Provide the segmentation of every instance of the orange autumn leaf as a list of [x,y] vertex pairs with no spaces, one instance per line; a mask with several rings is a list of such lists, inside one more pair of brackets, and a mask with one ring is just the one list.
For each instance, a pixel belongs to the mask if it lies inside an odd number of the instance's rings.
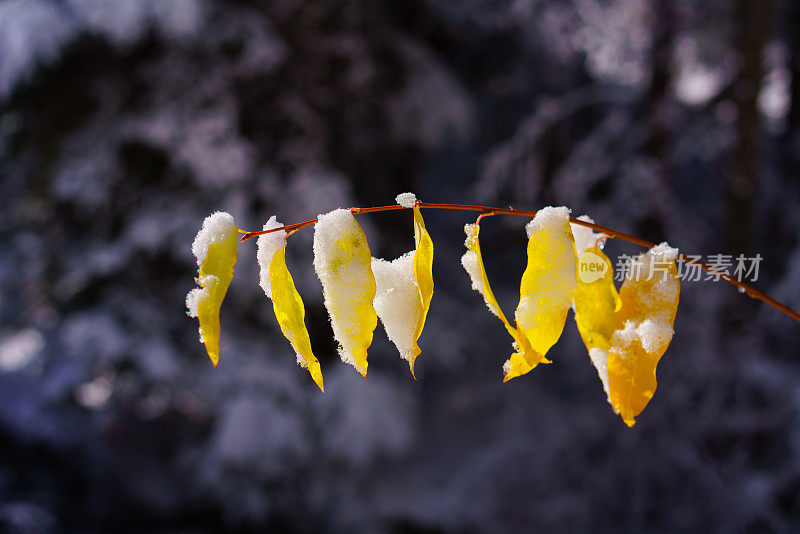
[[624,281],[619,294],[621,305],[614,318],[614,330],[608,355],[608,374],[611,405],[629,427],[635,425],[635,417],[639,415],[653,397],[657,386],[656,367],[671,341],[680,292],[680,283],[675,264],[676,250],[663,243],[631,260],[628,264]]

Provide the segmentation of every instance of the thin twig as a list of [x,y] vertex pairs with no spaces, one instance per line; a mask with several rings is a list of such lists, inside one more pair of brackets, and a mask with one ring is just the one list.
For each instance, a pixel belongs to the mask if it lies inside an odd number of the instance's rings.
[[[679,252],[676,259],[688,264],[695,265],[735,286],[752,298],[759,300],[775,308],[800,323],[800,314],[787,306],[750,285],[724,273],[704,262],[695,260]],[[535,217],[537,211],[531,211],[475,205],[418,202],[416,206],[423,209],[441,209],[465,211],[479,211],[487,215],[503,214],[520,216],[530,218]],[[590,228],[607,236],[629,242],[649,249],[655,246],[655,244],[640,238],[597,224],[570,217],[571,223]],[[245,242],[250,238],[282,230],[292,233],[316,223],[317,219],[307,221],[261,231],[249,231],[239,230],[243,235],[240,241]],[[355,207],[350,210],[353,215],[396,210],[409,209],[398,204],[392,205],[362,208]]]

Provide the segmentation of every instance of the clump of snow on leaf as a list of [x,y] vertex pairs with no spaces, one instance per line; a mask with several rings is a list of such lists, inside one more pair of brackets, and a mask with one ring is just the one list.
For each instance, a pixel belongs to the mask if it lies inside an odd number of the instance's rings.
[[673,304],[678,298],[681,284],[669,273],[668,266],[673,264],[679,250],[663,242],[628,262],[626,269],[626,280],[646,280],[653,276],[656,280],[650,291],[635,294],[640,309],[651,312],[647,316],[635,321],[626,321],[624,329],[615,331],[612,340],[612,350],[616,351],[629,346],[636,341],[640,342],[643,349],[649,354],[662,352],[671,341],[674,332],[670,322],[670,308],[664,308],[664,304]]
[[[257,240],[257,258],[260,268],[260,285],[268,297],[272,299],[272,294],[270,276],[270,266],[274,255],[278,250],[286,247],[286,239],[287,233],[284,229],[259,236]],[[264,224],[262,230],[269,230],[282,227],[284,225],[278,221],[274,215]]]
[[[226,236],[236,229],[234,219],[229,213],[217,211],[205,218],[203,224],[192,245],[192,251],[196,259],[198,266],[201,266],[206,257],[210,245],[215,242],[222,242]],[[212,274],[197,278],[197,282],[201,287],[190,290],[185,301],[188,317],[198,317],[198,301],[208,296],[209,288],[215,278]]]
[[589,350],[589,355],[593,365],[597,370],[598,375],[602,383],[607,396],[610,400],[609,382],[607,365],[608,355],[608,351],[598,347],[594,347]]
[[500,310],[487,299],[482,277],[480,263],[477,253],[472,250],[477,243],[479,226],[476,224],[466,224],[464,228],[466,235],[465,245],[469,250],[462,256],[461,261],[462,265],[468,274],[472,284],[472,289],[479,292],[483,296],[488,309],[496,316],[500,317]]
[[192,251],[196,258],[198,266],[201,266],[206,256],[210,243],[223,241],[230,232],[236,228],[234,219],[229,213],[217,211],[205,218],[203,224],[192,245]]
[[[208,275],[197,278],[197,284],[203,287],[193,289],[188,292],[185,303],[187,310],[187,315],[194,318],[198,317],[198,313],[199,301],[208,296],[209,294],[209,288],[214,282],[217,277],[213,275]],[[202,333],[200,337],[202,343]]]
[[679,296],[680,285],[672,277],[668,271],[668,265],[672,264],[677,257],[679,252],[678,248],[670,247],[665,241],[629,261],[626,270],[626,279],[636,278],[641,279],[652,277],[656,279],[652,294],[648,296],[646,304],[653,306],[657,300],[673,303]]
[[662,242],[649,250],[649,254],[654,257],[658,258],[662,261],[676,260],[679,251],[678,248],[672,247],[666,242]]
[[623,349],[631,346],[634,342],[638,341],[641,345],[644,351],[650,354],[663,351],[670,342],[674,333],[673,329],[666,320],[659,318],[647,319],[639,323],[632,321],[627,321],[623,330],[616,330],[612,338],[612,351],[621,355],[627,354]]
[[564,206],[558,207],[553,207],[549,206],[539,210],[531,221],[525,227],[527,235],[529,239],[536,230],[543,230],[547,232],[556,232],[560,231],[565,221],[569,221],[570,209]]
[[349,209],[338,209],[319,216],[315,227],[313,248],[314,256],[314,267],[323,287],[324,301],[330,317],[334,335],[339,344],[339,354],[343,362],[353,365],[362,374],[366,373],[366,349],[371,341],[372,332],[377,324],[377,316],[372,306],[375,293],[374,277],[371,271],[371,255],[362,230]]
[[411,251],[392,261],[376,258],[372,258],[372,270],[376,280],[377,290],[373,305],[386,330],[388,337],[397,347],[402,357],[406,359],[414,358],[414,338],[420,309],[420,297],[419,288],[413,273],[413,262],[414,252]]
[[[571,227],[575,243],[576,250],[578,257],[585,251],[595,246],[595,244],[603,234],[595,232],[590,228],[577,224],[571,223]],[[591,223],[595,222],[592,218],[587,215],[582,215],[578,217],[579,220]],[[602,245],[602,240],[600,244]]]
[[665,321],[657,319],[646,319],[636,327],[636,331],[637,335],[641,341],[643,349],[649,353],[653,353],[665,349],[671,340],[674,332],[670,325]]
[[406,208],[413,208],[418,201],[416,197],[413,193],[408,192],[402,193],[397,195],[395,201],[400,205]]

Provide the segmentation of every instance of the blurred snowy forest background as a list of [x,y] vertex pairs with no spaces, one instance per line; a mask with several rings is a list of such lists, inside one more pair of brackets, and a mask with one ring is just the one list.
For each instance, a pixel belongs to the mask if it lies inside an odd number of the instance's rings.
[[[311,230],[291,239],[287,259],[307,308],[310,333],[326,379],[325,396],[298,367],[259,286],[254,242],[241,246],[237,274],[222,310],[222,364],[214,371],[183,308],[196,271],[190,243],[207,213],[227,209],[244,229],[258,229],[272,213],[288,224],[339,207],[387,204],[400,192],[413,191],[424,201],[537,207],[562,204],[612,227],[695,254],[758,252],[763,258],[757,287],[800,309],[800,5],[792,0],[240,0],[3,0],[0,11],[0,530],[11,532],[156,532],[261,531],[394,533],[575,531],[608,532],[779,532],[800,530],[800,324],[718,282],[685,282],[672,345],[659,366],[659,391],[631,431],[612,413],[571,318],[549,364],[503,386],[500,367],[510,351],[508,336],[471,288],[459,262],[467,213],[425,212],[435,247],[435,292],[414,382],[379,324],[370,353],[369,380],[339,362],[311,259]],[[514,310],[524,259],[523,220],[495,216],[483,224],[482,240],[490,277],[504,309]],[[409,213],[388,213],[360,217],[375,255],[393,258],[414,246]],[[639,248],[616,242],[607,247],[611,255],[639,253]]]

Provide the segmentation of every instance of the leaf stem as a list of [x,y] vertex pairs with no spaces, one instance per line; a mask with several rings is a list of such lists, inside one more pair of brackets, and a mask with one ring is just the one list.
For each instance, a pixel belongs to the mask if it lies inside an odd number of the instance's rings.
[[[761,301],[775,308],[800,323],[800,314],[754,287],[714,268],[705,262],[694,260],[679,252],[677,259],[685,263],[699,266],[703,270],[713,274],[742,290],[750,297]],[[416,206],[423,209],[441,209],[465,211],[479,211],[486,215],[502,214],[520,216],[530,218],[535,217],[537,212],[487,206],[460,204],[434,203],[417,202]],[[570,217],[571,223],[590,228],[597,232],[605,234],[609,237],[623,240],[650,249],[656,244],[637,237],[611,228]],[[289,232],[287,238],[293,233],[301,229],[316,223],[317,219],[305,221],[267,230],[257,231],[238,230],[243,234],[241,240],[243,242],[257,236],[281,230]],[[363,208],[355,207],[350,210],[353,215],[396,210],[410,209],[398,204]]]

